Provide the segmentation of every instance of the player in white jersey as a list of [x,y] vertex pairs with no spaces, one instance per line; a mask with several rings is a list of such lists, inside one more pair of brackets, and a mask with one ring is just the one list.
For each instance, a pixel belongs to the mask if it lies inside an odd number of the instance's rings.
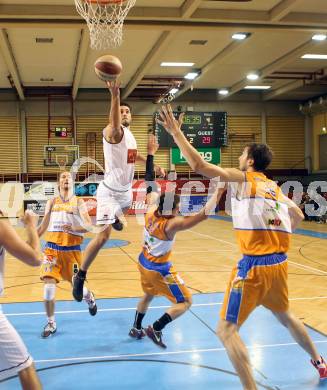
[[[41,390],[42,386],[36,373],[32,358],[29,354],[21,338],[2,312],[0,305],[0,386],[2,389],[1,382],[5,379],[14,375],[18,375],[23,389],[26,390]],[[4,219],[0,219],[0,295],[2,295],[4,287],[3,279],[4,275],[4,271],[5,249],[12,255],[28,265],[36,267],[41,265],[39,250],[39,240],[36,229],[37,222],[37,218],[27,211],[23,219],[28,239],[26,242],[20,238],[9,222]]]
[[[103,146],[105,162],[105,178],[100,184],[97,191],[97,224],[103,226],[100,233],[98,233],[85,249],[83,262],[78,272],[74,278],[73,289],[73,296],[77,301],[81,301],[83,297],[83,287],[87,271],[100,250],[109,238],[112,226],[117,230],[122,230],[122,225],[119,220],[128,210],[132,202],[132,186],[134,177],[135,163],[137,162],[145,164],[147,159],[138,153],[136,140],[130,130],[130,126],[132,118],[130,105],[124,103],[120,103],[120,83],[116,80],[107,83],[111,96],[111,104],[109,118],[109,123],[103,131]],[[162,168],[155,166],[156,173],[160,175],[166,174]]]

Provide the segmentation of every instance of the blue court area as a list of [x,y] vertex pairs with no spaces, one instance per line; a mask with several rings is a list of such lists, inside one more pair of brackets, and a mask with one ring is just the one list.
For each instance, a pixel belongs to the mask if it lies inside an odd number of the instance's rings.
[[[98,300],[99,311],[96,317],[90,317],[84,304],[68,301],[58,302],[56,318],[58,329],[57,333],[48,339],[41,339],[40,334],[45,322],[42,303],[19,303],[3,305],[3,310],[24,340],[35,361],[44,389],[50,390],[77,389],[170,389],[220,389],[225,390],[242,388],[228,359],[224,349],[214,332],[217,322],[223,294],[194,294],[194,305],[188,313],[167,326],[164,332],[164,339],[168,346],[166,350],[160,349],[148,339],[136,340],[129,338],[128,332],[133,321],[135,308],[137,302],[136,298]],[[288,333],[266,309],[258,308],[241,330],[241,335],[250,351],[251,358],[259,388],[306,390],[327,388],[327,381],[319,383],[318,375],[309,362],[309,358],[295,343]],[[165,299],[159,298],[153,301],[152,306],[144,320],[144,325],[151,323],[162,314],[169,303]],[[327,355],[327,337],[309,328],[310,335],[316,343],[321,354]],[[0,383],[0,388],[8,390],[20,388],[18,378],[12,378]]]

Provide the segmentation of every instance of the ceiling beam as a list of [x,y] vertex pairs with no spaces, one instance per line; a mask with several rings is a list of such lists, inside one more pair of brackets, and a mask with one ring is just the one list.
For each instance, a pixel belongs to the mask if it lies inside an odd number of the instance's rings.
[[[169,26],[176,28],[199,28],[203,29],[210,28],[220,25],[224,27],[239,28],[277,29],[298,28],[299,31],[309,29],[327,29],[327,13],[295,13],[287,14],[295,4],[285,3],[296,0],[285,0],[272,9],[270,13],[266,11],[233,10],[219,9],[198,9],[199,0],[185,0],[182,7],[133,7],[129,12],[125,24],[141,28],[150,28],[154,26],[162,31],[170,30]],[[0,4],[0,28],[17,27],[45,27],[49,24],[52,29],[56,27],[63,28],[83,28],[85,24],[73,5],[52,5]],[[282,14],[287,16],[282,21],[284,25],[275,24],[274,18],[278,19]],[[289,19],[290,26],[285,26]]]
[[283,0],[274,7],[272,9],[269,13],[270,17],[270,21],[277,22],[284,18],[285,16],[291,12],[294,7],[298,4],[300,0]]
[[12,50],[8,37],[6,30],[0,29],[0,49],[3,55],[4,60],[7,66],[9,72],[12,78],[13,82],[18,94],[20,100],[25,100],[24,92],[23,89],[18,70]]
[[[200,80],[203,75],[214,68],[216,68],[220,61],[238,49],[238,47],[242,44],[243,46],[246,42],[237,41],[233,41],[224,48],[208,61],[201,69],[201,73],[196,79],[191,81],[187,81],[182,89],[175,95],[175,99],[179,97],[185,93],[193,87]],[[247,38],[247,42],[246,43],[251,39],[251,36]]]
[[72,95],[74,100],[75,100],[77,96],[80,83],[82,77],[89,48],[90,39],[89,37],[89,33],[87,29],[83,29],[82,31],[81,29],[81,36],[78,51],[76,60],[76,64],[74,72],[73,80]]
[[[279,58],[270,64],[262,68],[257,70],[261,78],[268,76],[274,72],[279,70],[294,59],[297,58],[306,53],[305,52],[313,47],[319,47],[325,43],[314,41],[311,39],[304,43],[288,53]],[[251,82],[245,78],[233,85],[229,92],[229,94],[225,97],[221,97],[221,99],[227,98],[236,93],[242,89],[247,85],[251,84]]]
[[303,80],[298,80],[285,84],[279,88],[270,92],[264,94],[263,99],[265,101],[273,99],[273,98],[286,93],[293,90],[303,86],[304,84]]
[[196,10],[202,2],[202,0],[185,0],[183,4],[180,9],[180,15],[182,19],[185,19],[191,17],[192,15]]
[[[310,86],[310,82],[309,80],[307,84],[305,84],[305,80],[301,79],[303,80],[298,80],[285,84],[279,88],[276,89],[265,94],[264,93],[263,100],[265,101],[270,100],[276,97],[284,94],[288,92],[292,91],[305,85]],[[327,67],[322,70],[322,74],[326,74],[327,72]]]
[[169,31],[164,31],[146,56],[134,75],[124,89],[122,95],[122,100],[127,99],[132,92],[143,78],[151,67],[152,67],[154,62],[159,58],[167,47],[171,40],[176,35]]

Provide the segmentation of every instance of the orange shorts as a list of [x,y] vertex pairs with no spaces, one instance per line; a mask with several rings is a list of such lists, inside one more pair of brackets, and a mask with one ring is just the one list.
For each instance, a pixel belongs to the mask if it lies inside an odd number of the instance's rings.
[[174,303],[180,303],[191,300],[192,295],[188,288],[185,286],[184,282],[178,273],[174,269],[170,262],[162,263],[155,263],[151,262],[144,257],[142,252],[139,257],[139,262],[138,267],[140,272],[142,289],[146,293],[155,296],[164,296]]
[[61,280],[65,280],[71,282],[74,274],[78,272],[82,259],[82,254],[81,250],[79,246],[67,247],[61,247],[55,244],[51,243],[47,243],[44,252],[44,260],[41,267],[40,277],[42,281],[46,277],[55,279],[57,283]]
[[284,254],[272,254],[261,256],[245,256],[239,261],[238,266],[233,269],[229,281],[220,315],[221,318],[238,325],[242,325],[249,315],[257,306],[262,305],[274,312],[284,312],[288,310],[289,306],[287,279],[288,271],[287,256]]

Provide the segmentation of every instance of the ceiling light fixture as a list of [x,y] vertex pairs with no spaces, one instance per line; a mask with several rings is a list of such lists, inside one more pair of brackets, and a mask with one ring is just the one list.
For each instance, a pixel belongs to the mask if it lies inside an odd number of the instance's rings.
[[249,35],[248,33],[234,33],[232,36],[233,39],[238,40],[242,40],[246,39]]
[[194,65],[194,63],[190,62],[162,62],[160,65],[160,66],[165,67],[190,67]]
[[301,57],[303,59],[327,59],[327,54],[306,54]]
[[221,89],[217,92],[221,95],[225,96],[229,94],[229,90],[224,88]]
[[271,88],[271,86],[261,85],[249,85],[244,88],[244,89],[251,90],[249,89],[258,90],[266,90]]
[[184,77],[184,78],[190,80],[194,80],[197,76],[198,78],[199,73],[197,72],[191,72],[187,73]]
[[316,34],[312,36],[312,40],[319,41],[323,41],[327,39],[327,35],[323,34]]
[[252,80],[253,81],[259,79],[259,75],[256,73],[250,73],[246,76],[248,80]]

